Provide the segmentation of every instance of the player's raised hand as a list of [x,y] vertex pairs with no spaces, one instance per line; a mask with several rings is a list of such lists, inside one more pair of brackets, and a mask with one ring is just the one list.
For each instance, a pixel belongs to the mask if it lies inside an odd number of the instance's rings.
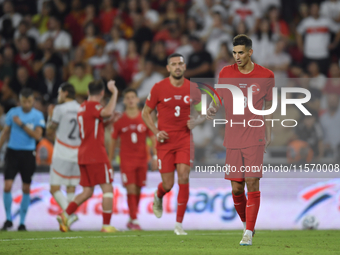
[[115,85],[115,81],[114,80],[110,80],[107,84],[108,90],[112,93],[116,93],[117,91],[117,87]]
[[215,116],[217,111],[216,108],[212,107],[210,107],[207,109],[207,113],[206,118],[209,120],[213,120],[213,116]]
[[168,132],[163,131],[159,131],[156,136],[157,140],[158,141],[162,143],[163,143],[165,139],[169,139],[169,137],[167,133]]

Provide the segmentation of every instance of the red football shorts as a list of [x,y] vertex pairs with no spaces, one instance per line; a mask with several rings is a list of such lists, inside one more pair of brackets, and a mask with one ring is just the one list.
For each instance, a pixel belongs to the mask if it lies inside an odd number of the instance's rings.
[[157,151],[158,163],[158,168],[160,173],[167,173],[175,171],[176,167],[176,164],[180,164],[181,163],[186,164],[190,166],[191,165],[190,156],[190,147],[185,147],[187,148],[179,148],[167,150],[159,150]]
[[260,145],[256,146],[252,146],[247,148],[239,149],[226,149],[226,164],[227,170],[225,175],[225,179],[233,181],[242,182],[244,181],[246,177],[253,177],[262,178],[262,170],[263,160],[265,145]]
[[122,181],[124,186],[131,184],[134,184],[138,186],[138,187],[142,187],[146,185],[147,169],[148,168],[147,163],[135,164],[127,164],[122,161],[120,167],[121,171]]
[[112,183],[113,181],[113,171],[109,162],[105,162],[107,163],[101,163],[87,164],[83,165],[81,164],[79,165],[80,171],[80,182],[79,184],[84,187],[93,187],[98,184]]

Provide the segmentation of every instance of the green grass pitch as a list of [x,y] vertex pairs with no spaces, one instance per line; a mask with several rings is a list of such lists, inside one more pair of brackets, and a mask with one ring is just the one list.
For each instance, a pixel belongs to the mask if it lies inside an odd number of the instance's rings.
[[98,255],[109,254],[184,254],[188,255],[195,254],[240,254],[244,255],[271,254],[340,254],[339,237],[340,231],[331,230],[327,231],[316,230],[308,231],[277,231],[257,230],[253,242],[253,246],[244,247],[238,246],[242,236],[242,231],[237,231],[188,231],[188,236],[177,236],[171,231],[150,231],[132,232],[130,231],[106,234],[99,232],[92,232],[78,231],[65,233],[57,232],[0,232],[0,254],[15,254],[32,255],[37,254],[41,255],[48,254],[69,254],[73,255],[80,254],[94,254]]

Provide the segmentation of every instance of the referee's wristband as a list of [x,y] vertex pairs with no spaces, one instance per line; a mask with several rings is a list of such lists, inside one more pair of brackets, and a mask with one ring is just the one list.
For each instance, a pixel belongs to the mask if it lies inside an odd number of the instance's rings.
[[20,126],[23,130],[26,125],[25,124],[25,123],[22,123]]

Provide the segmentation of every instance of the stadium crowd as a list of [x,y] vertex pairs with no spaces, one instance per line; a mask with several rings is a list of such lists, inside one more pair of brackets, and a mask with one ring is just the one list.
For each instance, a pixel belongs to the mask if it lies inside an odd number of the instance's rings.
[[[311,92],[312,98],[307,104],[309,110],[313,113],[312,117],[303,117],[296,107],[288,108],[286,119],[296,119],[300,124],[295,128],[284,128],[279,125],[274,128],[271,148],[285,148],[293,141],[300,141],[292,145],[292,149],[311,148],[315,158],[336,157],[339,151],[340,139],[338,132],[340,121],[339,97],[340,93],[340,70],[339,66],[340,46],[340,1],[334,0],[322,1],[284,0],[125,0],[38,0],[34,1],[8,0],[0,0],[0,126],[4,127],[4,117],[10,108],[18,104],[18,95],[21,89],[27,87],[35,91],[35,107],[47,116],[52,104],[56,104],[59,85],[66,81],[74,85],[77,95],[77,101],[81,102],[87,98],[87,84],[94,79],[101,79],[105,82],[114,79],[120,94],[127,87],[137,89],[140,99],[145,100],[154,84],[168,75],[166,70],[167,56],[175,52],[184,55],[187,66],[185,78],[216,78],[223,67],[234,63],[232,55],[232,38],[237,34],[246,34],[252,37],[254,50],[253,61],[274,71],[277,87],[294,86],[306,88]],[[211,153],[217,155],[224,150],[222,145],[223,127],[214,133],[210,125],[206,122],[194,129],[194,136],[199,157],[203,160]],[[38,164],[48,165],[51,159],[54,139],[53,134],[45,133],[44,138],[38,146]],[[275,119],[283,119],[278,110]],[[107,142],[110,138],[110,127],[107,131]],[[121,101],[117,110],[122,110],[123,106]]]

